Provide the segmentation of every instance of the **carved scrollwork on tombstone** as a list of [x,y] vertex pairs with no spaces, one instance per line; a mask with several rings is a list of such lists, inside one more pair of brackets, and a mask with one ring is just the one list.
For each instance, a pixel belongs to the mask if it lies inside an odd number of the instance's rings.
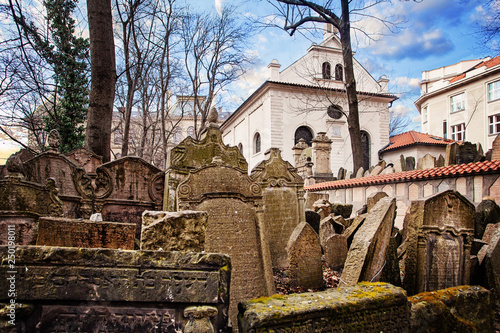
[[213,333],[214,329],[212,324],[210,318],[215,316],[218,312],[217,308],[209,306],[192,306],[194,307],[189,307],[184,310],[184,317],[188,318],[188,322],[185,327],[184,332],[187,333]]
[[61,200],[58,196],[59,189],[57,188],[56,187],[56,182],[54,178],[48,178],[46,181],[46,188],[49,194],[50,202],[48,209],[49,215],[52,216],[59,217],[63,216],[63,204]]
[[261,186],[257,184],[253,184],[250,186],[250,190],[252,194],[257,195],[261,195],[262,191]]
[[79,194],[84,198],[89,199],[93,199],[95,194],[94,191],[94,187],[92,186],[92,182],[91,178],[87,175],[84,169],[75,169],[72,176],[75,187]]
[[163,199],[164,184],[165,180],[165,176],[163,172],[160,172],[153,176],[148,187],[149,195],[152,200],[153,201],[157,202],[157,203],[162,201]]
[[192,191],[192,190],[190,186],[186,184],[182,184],[178,189],[179,196],[180,195],[186,196],[189,195]]
[[95,186],[96,198],[102,199],[108,197],[111,193],[113,189],[112,179],[107,171],[103,169],[97,169],[96,172],[97,176],[95,182]]

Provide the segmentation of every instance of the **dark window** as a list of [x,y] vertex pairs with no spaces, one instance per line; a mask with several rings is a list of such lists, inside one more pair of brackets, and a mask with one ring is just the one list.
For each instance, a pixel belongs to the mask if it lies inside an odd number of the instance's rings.
[[322,78],[325,79],[331,79],[331,67],[330,63],[326,62],[325,61],[322,65]]
[[311,147],[311,142],[313,138],[313,135],[311,131],[308,127],[304,126],[300,126],[295,132],[295,145],[297,144],[300,139],[304,139],[309,147],[310,145]]
[[361,131],[361,138],[363,157],[363,166],[364,170],[368,170],[370,167],[370,141],[369,134],[365,131]]
[[447,120],[443,121],[443,138],[446,139],[447,139],[447,121],[445,121]]
[[259,133],[256,133],[254,139],[254,152],[255,154],[260,152],[261,150],[261,137]]
[[335,67],[335,80],[339,81],[343,81],[343,66],[341,64],[337,64]]
[[333,104],[328,107],[327,112],[328,116],[333,119],[339,119],[341,118],[343,114],[342,112],[342,108],[338,105]]

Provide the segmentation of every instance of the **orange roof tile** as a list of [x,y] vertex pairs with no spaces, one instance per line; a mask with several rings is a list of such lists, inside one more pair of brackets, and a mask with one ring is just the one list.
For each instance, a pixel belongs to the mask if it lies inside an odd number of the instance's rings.
[[[473,69],[476,69],[481,67],[484,66],[488,69],[492,67],[500,64],[500,56],[498,56],[493,58],[486,61],[483,61],[473,67]],[[453,83],[462,79],[465,78],[466,74],[465,74],[467,71],[463,73],[456,76],[455,76],[449,80],[449,83]]]
[[449,83],[452,83],[457,81],[463,78],[465,78],[465,73],[463,73],[461,74],[456,76],[451,79],[450,79]]
[[434,145],[445,146],[456,141],[448,139],[444,139],[440,137],[428,134],[418,132],[414,131],[407,132],[390,137],[390,145],[382,150],[385,151],[397,149],[404,147],[420,144],[423,145]]
[[484,173],[500,172],[500,160],[495,160],[491,161],[488,161],[442,167],[420,170],[416,170],[389,174],[342,180],[320,183],[304,187],[305,190],[313,192],[317,191],[337,189],[364,186],[368,186],[381,184],[403,182],[415,180],[434,179],[439,178],[452,177],[460,175],[470,175]]

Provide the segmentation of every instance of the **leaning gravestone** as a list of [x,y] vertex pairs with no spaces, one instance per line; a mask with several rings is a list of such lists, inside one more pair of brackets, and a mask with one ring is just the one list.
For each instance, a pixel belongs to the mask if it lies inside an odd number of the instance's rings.
[[388,197],[387,193],[383,192],[375,192],[371,194],[370,194],[366,201],[367,207],[367,211],[370,211],[377,202],[381,199],[385,197]]
[[229,317],[236,324],[237,307],[238,303],[244,300],[274,294],[274,286],[270,254],[266,234],[265,226],[262,220],[262,191],[260,186],[252,181],[246,173],[235,167],[224,163],[221,159],[214,158],[214,162],[191,172],[186,180],[179,184],[177,191],[178,205],[178,210],[187,210],[206,211],[208,215],[205,243],[205,251],[215,253],[224,253],[230,255],[232,264],[230,306]]
[[267,232],[273,268],[284,268],[288,266],[288,260],[285,246],[283,246],[284,240],[288,239],[297,225],[301,222],[305,221],[303,179],[297,174],[296,170],[290,163],[283,160],[279,148],[272,148],[265,154],[269,155],[268,159],[257,165],[252,171],[250,178],[262,187],[262,192],[265,209],[263,214]]
[[142,216],[141,250],[155,250],[193,252],[200,252],[204,251],[204,246],[208,215],[207,212],[191,211],[170,212],[158,211],[145,211]]
[[362,281],[380,281],[380,273],[384,266],[394,223],[396,204],[395,199],[386,198],[382,198],[371,210],[367,215],[366,219],[354,237],[348,253],[341,279],[340,286],[354,285]]
[[413,201],[407,214],[404,223],[406,252],[404,256],[404,277],[403,286],[410,295],[421,292],[443,289],[469,283],[470,267],[470,255],[474,229],[474,220],[475,212],[474,205],[459,193],[449,190],[424,199]]
[[312,210],[306,210],[305,213],[306,222],[310,224],[314,231],[319,234],[319,231],[321,218],[320,214],[319,214]]
[[321,220],[320,224],[319,233],[319,237],[321,246],[324,248],[324,244],[326,243],[326,240],[336,233],[332,224],[333,220],[330,216],[326,218],[322,220]]
[[475,219],[475,225],[474,238],[482,239],[486,228],[488,224],[494,224],[500,222],[500,208],[492,198],[484,198],[481,202],[476,208]]
[[325,241],[323,246],[324,252],[324,257],[326,266],[333,269],[338,269],[344,266],[348,251],[347,243],[347,239],[344,235],[334,234]]
[[500,229],[496,229],[486,250],[484,261],[484,267],[485,267],[487,283],[489,288],[493,290],[497,300],[500,296]]
[[288,242],[287,249],[290,263],[289,270],[291,287],[299,287],[303,290],[319,288],[323,286],[323,279],[321,259],[321,247],[318,235],[309,224],[302,222],[296,228],[292,234]]

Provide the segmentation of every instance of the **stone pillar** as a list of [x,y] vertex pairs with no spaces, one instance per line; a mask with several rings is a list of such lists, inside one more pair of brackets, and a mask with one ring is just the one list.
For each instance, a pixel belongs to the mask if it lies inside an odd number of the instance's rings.
[[294,156],[295,167],[297,168],[299,167],[298,162],[299,164],[299,159],[304,149],[308,148],[308,146],[305,140],[303,139],[299,139],[299,142],[292,148]]
[[313,160],[314,166],[313,175],[316,182],[328,181],[333,180],[333,176],[330,165],[330,161],[331,147],[332,141],[327,137],[325,132],[319,132],[317,137],[312,140]]

